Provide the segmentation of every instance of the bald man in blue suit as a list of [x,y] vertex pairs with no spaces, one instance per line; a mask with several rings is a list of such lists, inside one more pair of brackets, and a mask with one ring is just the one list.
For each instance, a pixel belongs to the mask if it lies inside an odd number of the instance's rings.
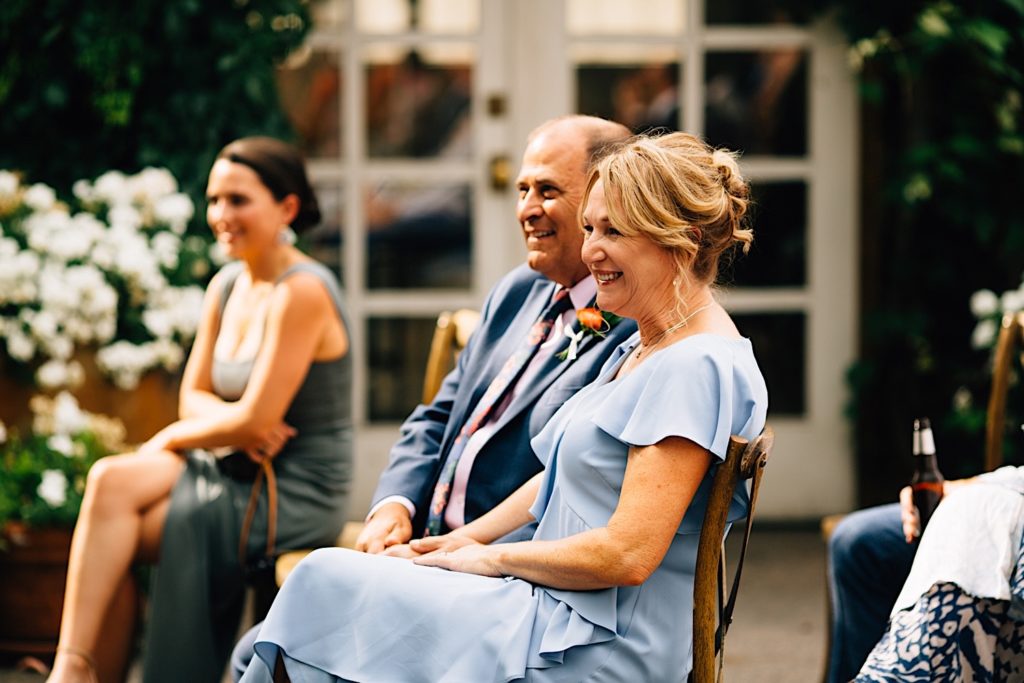
[[[559,288],[568,287],[574,310],[592,305],[597,286],[580,257],[582,238],[577,216],[591,160],[602,147],[627,137],[630,131],[618,124],[588,116],[567,116],[547,122],[531,133],[518,178],[517,216],[528,250],[527,262],[504,277],[491,292],[483,308],[480,325],[431,405],[420,405],[402,426],[401,437],[392,449],[390,463],[380,478],[367,524],[355,548],[373,553],[406,554],[406,541],[422,535],[434,489],[455,439],[490,383],[521,344]],[[594,379],[612,350],[636,330],[633,321],[620,321],[603,337],[583,335],[576,360],[560,360],[557,355],[569,344],[564,328],[579,329],[574,312],[569,310],[556,322],[550,335],[507,399],[471,439],[461,455],[441,531],[449,531],[486,513],[541,469],[528,443],[566,399]],[[533,535],[530,527],[505,540],[520,540]]]

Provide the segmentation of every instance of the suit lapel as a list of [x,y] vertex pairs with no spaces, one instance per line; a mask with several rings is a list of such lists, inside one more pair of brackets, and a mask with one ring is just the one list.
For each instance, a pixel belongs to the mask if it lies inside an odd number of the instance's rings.
[[[516,416],[526,407],[533,404],[536,398],[550,387],[572,364],[580,361],[580,357],[599,340],[595,335],[585,334],[578,345],[576,359],[572,361],[559,359],[558,354],[566,350],[569,344],[569,340],[563,329],[561,333],[562,337],[554,352],[545,361],[529,386],[517,387],[516,397],[498,420],[497,429]],[[574,333],[579,332],[580,324],[578,320],[574,319],[570,326]],[[592,300],[589,306],[594,305]]]
[[489,339],[487,344],[478,349],[478,357],[463,375],[463,381],[472,381],[472,390],[455,410],[449,423],[449,441],[456,435],[468,419],[490,384],[510,357],[523,345],[532,326],[540,316],[553,294],[556,285],[549,280],[539,280],[533,283],[529,294],[523,301],[512,321],[497,339]]

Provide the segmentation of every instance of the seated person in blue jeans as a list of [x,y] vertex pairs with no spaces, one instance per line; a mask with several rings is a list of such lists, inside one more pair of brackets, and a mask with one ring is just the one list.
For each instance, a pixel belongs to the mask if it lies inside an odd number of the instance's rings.
[[887,630],[869,654],[854,683],[930,683],[934,681],[971,681],[975,683],[1024,680],[1024,507],[1024,467],[1005,467],[978,478],[972,485],[957,487],[936,509],[918,545],[909,574],[891,613]]
[[[846,682],[855,677],[872,649],[885,632],[891,611],[910,572],[917,548],[916,540],[920,533],[917,513],[912,503],[910,487],[905,487],[900,494],[900,502],[857,511],[844,518],[835,529],[829,543],[829,577],[832,599],[832,640],[827,681],[831,683]],[[991,475],[982,475],[978,478],[944,482],[944,495],[967,483]]]

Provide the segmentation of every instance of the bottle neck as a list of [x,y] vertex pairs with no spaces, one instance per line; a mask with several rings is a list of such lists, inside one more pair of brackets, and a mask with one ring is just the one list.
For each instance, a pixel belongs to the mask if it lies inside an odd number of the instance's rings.
[[923,428],[920,433],[915,435],[915,454],[924,457],[934,457],[936,452],[933,434],[931,428]]
[[935,454],[921,455],[916,457],[915,468],[913,478],[913,482],[928,481],[943,481],[943,476],[938,468]]

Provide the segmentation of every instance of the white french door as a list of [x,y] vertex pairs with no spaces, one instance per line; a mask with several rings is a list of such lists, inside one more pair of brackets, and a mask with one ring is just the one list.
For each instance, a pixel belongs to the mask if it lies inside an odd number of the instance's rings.
[[857,103],[841,37],[829,23],[800,23],[765,14],[740,0],[644,0],[322,0],[314,2],[315,26],[306,47],[281,70],[281,92],[305,144],[327,219],[312,240],[313,253],[340,272],[352,314],[356,371],[357,469],[350,515],[361,518],[402,417],[416,404],[432,324],[439,310],[479,306],[491,284],[525,257],[514,215],[513,179],[528,131],[547,118],[573,112],[607,115],[639,129],[655,126],[691,131],[716,144],[744,151],[741,165],[751,180],[757,204],[754,251],[728,271],[722,297],[744,333],[752,338],[769,385],[777,442],[760,505],[762,518],[801,519],[848,508],[854,500],[849,430],[843,417],[845,369],[854,358],[856,337]]

